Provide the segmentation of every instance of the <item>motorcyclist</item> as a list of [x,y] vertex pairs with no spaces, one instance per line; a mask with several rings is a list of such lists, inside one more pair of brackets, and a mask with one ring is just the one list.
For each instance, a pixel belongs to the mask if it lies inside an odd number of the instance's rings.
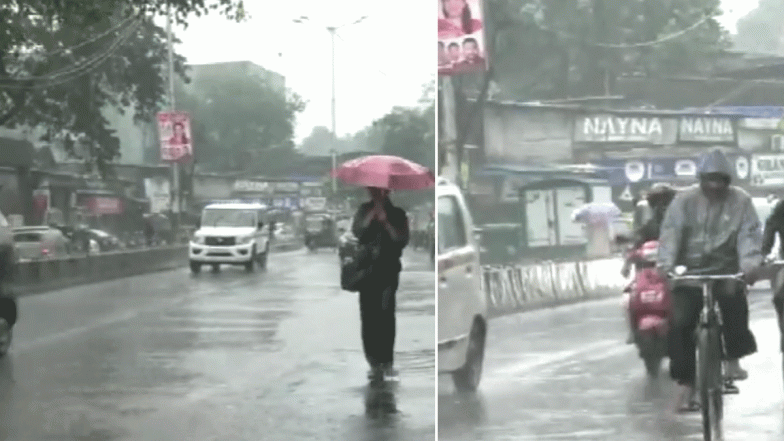
[[[776,233],[779,235],[779,249],[777,253],[780,257],[784,248],[784,199],[777,202],[765,223],[763,238],[762,253],[763,256],[768,256],[774,245]],[[778,320],[781,330],[782,339],[781,344],[781,350],[784,351],[784,327],[781,320],[784,313],[784,285],[773,292],[773,303],[779,320]]]
[[[698,168],[699,184],[678,192],[665,214],[660,233],[657,263],[661,273],[668,274],[677,266],[682,265],[691,270],[702,269],[715,269],[717,273],[743,273],[746,284],[753,284],[762,260],[762,229],[750,196],[742,189],[731,185],[732,168],[721,149],[714,149],[702,157]],[[674,284],[672,291],[673,314],[668,345],[671,376],[678,384],[676,407],[677,411],[694,411],[699,409],[694,386],[696,373],[694,333],[702,306],[702,300],[699,287]],[[748,305],[743,284],[737,283],[716,284],[716,289],[728,290],[727,295],[716,296],[722,314],[727,358],[725,372],[730,379],[743,380],[748,375],[740,366],[739,359],[756,351],[756,343],[748,325]]]
[[[632,240],[632,249],[637,249],[647,242],[653,240],[658,240],[661,226],[666,210],[676,193],[676,190],[667,184],[658,183],[653,185],[646,195],[646,199],[653,213],[652,217],[635,231]],[[634,341],[634,324],[633,317],[629,308],[629,295],[624,295],[624,303],[629,329],[629,333],[627,337],[627,344],[632,344]],[[624,278],[628,278],[631,272],[633,262],[631,258],[627,257],[621,272]]]

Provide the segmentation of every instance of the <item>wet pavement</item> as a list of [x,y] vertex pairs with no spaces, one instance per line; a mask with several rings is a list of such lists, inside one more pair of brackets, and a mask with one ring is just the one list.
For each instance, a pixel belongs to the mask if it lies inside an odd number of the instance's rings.
[[366,378],[367,366],[362,352],[357,294],[340,291],[338,261],[335,251],[323,250],[313,254],[301,250],[270,255],[269,270],[248,274],[238,267],[224,267],[221,272],[191,276],[186,268],[22,298],[11,354],[0,362],[0,440],[368,440],[426,440],[435,438],[434,275],[427,253],[407,250],[398,297],[398,330],[395,361],[400,372],[400,383],[369,387]]
[[[674,415],[670,412],[674,388],[666,370],[658,381],[649,381],[634,345],[624,345],[626,334],[619,298],[524,313],[492,320],[489,325],[484,374],[478,394],[466,396],[455,394],[449,376],[439,376],[439,440],[647,440],[702,440],[700,414]],[[784,439],[784,388],[782,384],[782,357],[779,351],[779,333],[769,291],[755,290],[750,294],[751,323],[758,345],[758,352],[742,361],[751,378],[738,384],[742,393],[725,397],[725,440],[779,441]]]

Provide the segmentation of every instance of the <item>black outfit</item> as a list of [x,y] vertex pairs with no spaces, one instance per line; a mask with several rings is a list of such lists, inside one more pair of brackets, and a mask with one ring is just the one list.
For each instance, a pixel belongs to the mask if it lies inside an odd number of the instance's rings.
[[662,220],[663,220],[663,213],[661,214],[656,213],[649,220],[635,231],[634,238],[634,248],[636,249],[643,245],[644,243],[649,241],[658,240],[660,232]]
[[367,361],[373,367],[392,363],[396,328],[395,314],[396,302],[396,293],[399,281],[399,274],[402,268],[400,261],[403,248],[407,245],[409,238],[408,220],[405,211],[394,206],[387,200],[384,205],[388,221],[400,236],[397,241],[393,240],[386,228],[374,218],[367,227],[362,227],[369,212],[373,207],[373,203],[369,202],[361,205],[354,217],[352,232],[361,245],[371,248],[372,269],[366,284],[359,292],[363,347]]
[[[670,373],[672,378],[682,385],[694,385],[696,374],[696,342],[694,336],[703,304],[702,289],[698,287],[675,286],[672,291],[672,325],[668,342],[668,354],[670,358]],[[723,322],[723,331],[727,359],[740,359],[757,351],[756,341],[748,326],[749,318],[748,302],[742,285],[730,282],[714,285],[714,291],[717,295],[716,300],[720,310]]]
[[[784,247],[784,200],[777,203],[765,224],[763,239],[762,253],[764,257],[770,253],[774,244],[776,232],[780,238],[780,247]],[[777,313],[779,325],[782,337],[781,346],[781,350],[784,351],[784,323],[782,323],[782,315],[784,312],[784,286],[778,290],[774,291],[773,296],[773,303]],[[780,249],[777,254],[781,255],[784,250]]]

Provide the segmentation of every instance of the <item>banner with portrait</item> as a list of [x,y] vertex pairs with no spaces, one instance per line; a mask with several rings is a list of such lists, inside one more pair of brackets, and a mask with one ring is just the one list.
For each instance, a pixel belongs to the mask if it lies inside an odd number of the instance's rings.
[[482,72],[487,70],[488,64],[486,51],[482,3],[483,0],[438,0],[438,75],[446,76],[465,73]]
[[193,159],[193,151],[191,130],[190,115],[186,112],[160,112],[157,116],[158,128],[161,152],[161,160],[167,162],[187,163]]

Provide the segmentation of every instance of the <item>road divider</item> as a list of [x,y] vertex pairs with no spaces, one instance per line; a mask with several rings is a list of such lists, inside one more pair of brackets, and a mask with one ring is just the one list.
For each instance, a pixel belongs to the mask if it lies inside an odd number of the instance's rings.
[[487,265],[483,266],[481,285],[487,299],[490,317],[494,317],[533,309],[549,307],[587,300],[604,298],[622,294],[623,289],[629,282],[619,274],[624,262],[619,258],[564,262],[544,262],[521,265],[503,266]]
[[86,256],[73,256],[62,258],[22,261],[17,264],[15,276],[12,285],[16,294],[32,294],[79,285],[183,267],[188,263],[188,246],[174,245],[141,249],[102,253]]
[[[180,268],[188,265],[188,245],[183,245],[165,246],[103,253],[86,256],[83,255],[41,260],[21,261],[17,265],[11,286],[16,295],[26,295],[40,293],[80,285],[105,281],[126,277]],[[303,247],[301,241],[282,241],[271,243],[273,252],[280,252],[296,250]]]

